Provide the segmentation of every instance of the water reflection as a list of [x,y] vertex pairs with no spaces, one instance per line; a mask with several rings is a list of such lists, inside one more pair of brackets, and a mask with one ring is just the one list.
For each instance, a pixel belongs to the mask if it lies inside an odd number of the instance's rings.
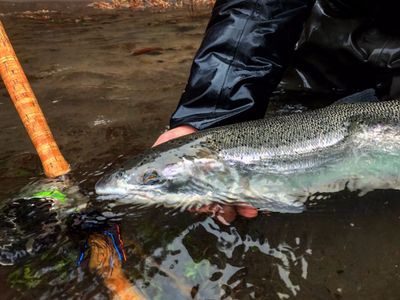
[[[173,270],[175,276],[184,280],[191,286],[196,288],[196,293],[200,299],[212,299],[216,297],[224,299],[239,290],[241,295],[247,295],[256,300],[257,284],[254,279],[263,281],[265,285],[271,284],[272,276],[280,280],[271,286],[273,292],[282,299],[297,295],[300,289],[300,281],[307,278],[308,266],[307,259],[313,252],[299,236],[293,240],[281,241],[276,245],[271,244],[267,238],[253,234],[240,233],[235,226],[225,227],[210,217],[195,223],[184,230],[164,248],[157,248],[151,255],[151,260],[163,259],[159,266],[163,269]],[[159,274],[152,278],[153,282],[162,280],[163,275]],[[251,263],[251,259],[258,256],[257,263]]]
[[[0,210],[3,221],[13,221],[1,227],[2,244],[0,249],[3,265],[0,269],[0,274],[11,298],[25,298],[32,294],[42,298],[55,298],[72,299],[78,295],[84,300],[94,297],[107,298],[110,294],[110,281],[104,281],[104,274],[93,268],[92,249],[85,249],[84,244],[93,240],[93,236],[108,238],[108,250],[114,251],[112,239],[104,233],[115,232],[115,224],[119,225],[127,260],[119,262],[117,255],[113,255],[113,266],[122,265],[115,274],[124,279],[125,285],[135,287],[151,299],[313,299],[317,298],[374,299],[371,293],[386,295],[386,299],[394,299],[399,290],[395,284],[400,275],[398,262],[400,242],[397,238],[399,229],[400,203],[396,200],[400,193],[395,191],[374,191],[362,197],[346,192],[323,197],[321,202],[313,202],[306,213],[261,215],[254,219],[237,218],[233,224],[227,226],[206,215],[173,211],[160,208],[142,208],[132,205],[115,206],[111,203],[91,201],[88,209],[61,219],[45,202],[19,202]],[[5,265],[4,260],[6,254],[15,253],[14,260]],[[86,251],[81,263],[77,265],[82,249]]]

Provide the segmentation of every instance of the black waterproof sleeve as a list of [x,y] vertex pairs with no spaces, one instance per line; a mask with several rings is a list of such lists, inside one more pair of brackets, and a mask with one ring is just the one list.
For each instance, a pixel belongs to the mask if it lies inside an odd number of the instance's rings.
[[303,24],[311,10],[314,0],[217,0],[201,46],[195,57],[188,82],[179,104],[170,121],[171,128],[186,124],[201,129],[263,117],[267,108],[268,98],[281,79],[284,71],[293,53],[295,45],[303,28]]

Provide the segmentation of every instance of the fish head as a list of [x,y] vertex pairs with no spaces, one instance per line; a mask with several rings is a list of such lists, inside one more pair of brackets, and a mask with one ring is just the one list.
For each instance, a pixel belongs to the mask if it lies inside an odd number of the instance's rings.
[[197,138],[186,143],[180,143],[178,139],[153,148],[134,158],[124,166],[115,172],[103,177],[96,185],[97,200],[115,200],[120,203],[157,204],[172,207],[187,207],[193,204],[199,205],[212,196],[211,191],[218,189],[226,183],[226,167],[214,149],[208,147],[204,138]]
[[104,196],[115,199],[126,198],[151,198],[159,197],[168,193],[170,195],[181,191],[182,187],[197,175],[196,160],[194,155],[188,155],[188,151],[184,152],[173,149],[172,150],[160,152],[154,151],[150,151],[142,155],[138,156],[115,172],[105,176],[97,182],[95,189],[97,195]]
[[167,161],[161,161],[157,159],[153,159],[150,157],[140,157],[134,161],[129,163],[129,166],[124,166],[110,174],[105,176],[98,181],[95,188],[97,195],[107,195],[114,196],[117,198],[125,196],[139,191],[143,191],[149,189],[162,189],[167,180],[165,176],[163,176],[162,171],[169,162]]

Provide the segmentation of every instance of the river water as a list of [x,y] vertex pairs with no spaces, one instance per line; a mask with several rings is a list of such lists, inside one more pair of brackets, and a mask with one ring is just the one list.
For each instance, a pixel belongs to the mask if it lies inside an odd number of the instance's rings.
[[[239,218],[228,227],[208,216],[157,208],[141,208],[129,205],[117,208],[97,203],[93,196],[94,184],[103,173],[150,146],[159,134],[163,131],[184,87],[192,58],[199,44],[210,13],[202,9],[192,16],[184,10],[154,11],[103,11],[91,9],[79,2],[37,3],[14,3],[0,2],[2,20],[63,153],[72,166],[71,176],[85,199],[91,203],[91,210],[79,212],[76,218],[49,210],[50,204],[42,200],[17,200],[23,188],[43,178],[40,163],[4,87],[0,86],[0,246],[0,275],[1,299],[107,299],[112,296],[100,277],[88,269],[89,250],[78,265],[88,232],[88,222],[99,228],[108,222],[119,223],[127,259],[122,268],[130,281],[150,299],[398,299],[400,294],[399,280],[400,274],[400,214],[399,193],[392,191],[374,191],[362,197],[349,193],[334,194],[330,200],[302,214],[279,214],[263,215],[251,220]],[[84,214],[86,221],[77,225],[73,222]],[[111,221],[99,218],[106,211]]]

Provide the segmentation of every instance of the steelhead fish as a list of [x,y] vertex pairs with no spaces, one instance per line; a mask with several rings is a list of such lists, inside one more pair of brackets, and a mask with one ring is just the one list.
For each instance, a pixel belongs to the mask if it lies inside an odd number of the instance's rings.
[[185,208],[213,203],[247,203],[263,210],[294,213],[303,211],[305,207],[304,203],[313,196],[341,191],[346,189],[364,194],[375,189],[400,189],[400,100],[379,102],[346,104],[337,104],[317,110],[236,124],[206,130],[176,139],[151,149],[136,157],[120,170],[101,179],[96,185],[96,192],[100,199],[114,199],[124,202],[161,205]]

